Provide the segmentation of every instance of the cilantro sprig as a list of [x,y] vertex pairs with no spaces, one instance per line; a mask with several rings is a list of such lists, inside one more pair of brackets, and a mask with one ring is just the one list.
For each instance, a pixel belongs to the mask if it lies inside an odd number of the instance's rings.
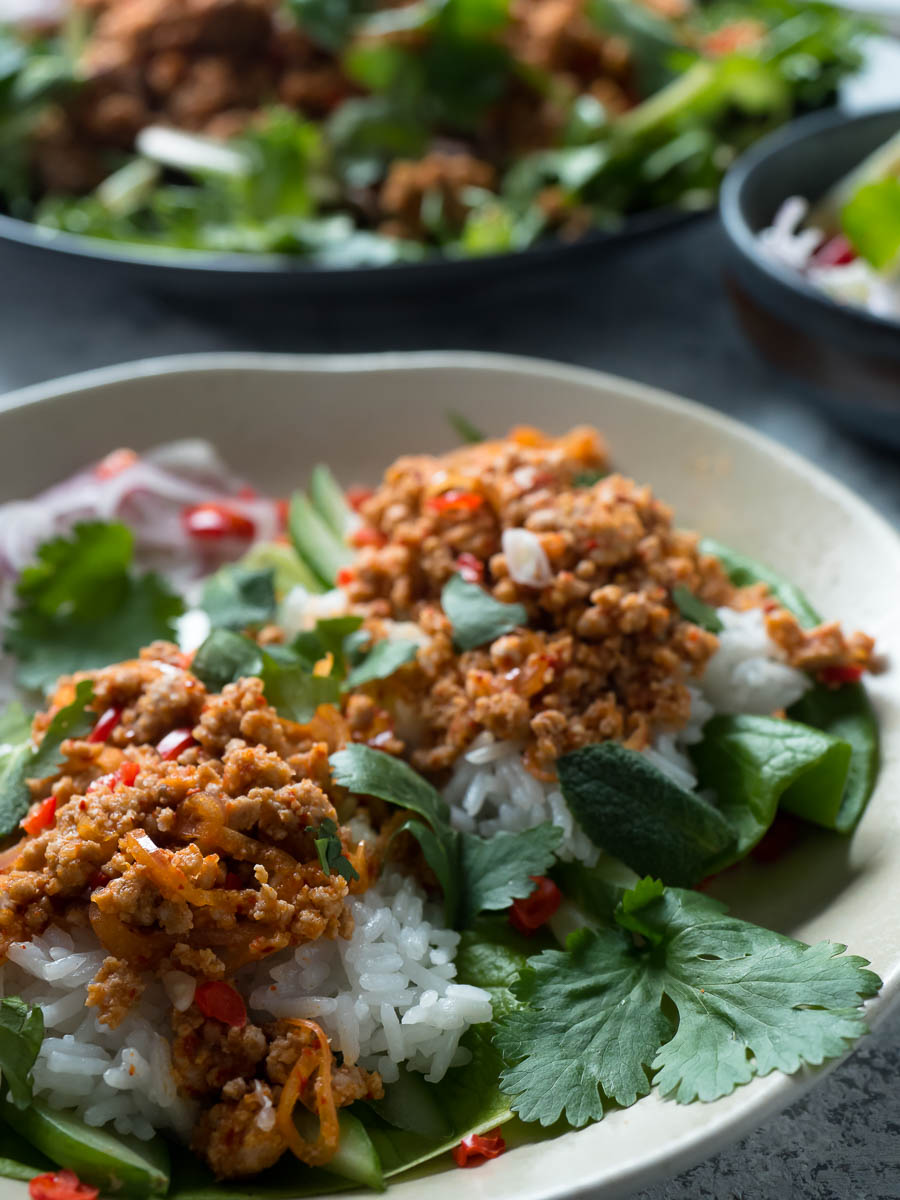
[[49,690],[60,675],[97,667],[135,655],[141,647],[156,639],[174,637],[174,619],[184,610],[182,601],[156,573],[137,574],[133,568],[134,539],[130,529],[119,523],[94,521],[76,524],[70,536],[53,538],[39,546],[35,563],[23,570],[16,588],[18,601],[4,634],[4,647],[19,660],[18,678],[23,687]]
[[341,875],[348,883],[360,878],[359,874],[344,854],[336,822],[330,818],[324,818],[318,826],[310,829],[323,872],[327,875]]
[[810,946],[729,916],[723,904],[699,893],[666,888],[647,878],[622,896],[612,927],[573,933],[564,951],[549,950],[531,959],[512,990],[523,1006],[505,1015],[494,1041],[511,1065],[503,1072],[502,1085],[519,1117],[549,1125],[563,1115],[575,1128],[602,1118],[607,1100],[628,1107],[654,1086],[679,1103],[716,1100],[758,1075],[777,1069],[790,1073],[844,1053],[867,1028],[859,1006],[882,985],[863,958],[844,955],[845,946],[826,942]]

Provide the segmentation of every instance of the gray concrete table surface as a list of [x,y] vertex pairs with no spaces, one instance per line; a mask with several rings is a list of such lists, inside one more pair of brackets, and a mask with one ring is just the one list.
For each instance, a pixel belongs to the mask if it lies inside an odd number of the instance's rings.
[[[312,303],[235,298],[216,308],[112,289],[87,269],[64,285],[0,250],[0,392],[81,370],[142,357],[195,351],[246,350],[309,352],[457,348],[526,353],[599,368],[635,378],[693,398],[747,422],[813,460],[862,494],[887,518],[900,526],[900,474],[897,451],[861,443],[806,403],[800,385],[764,364],[742,338],[722,287],[723,241],[714,219],[700,219],[619,248],[587,269],[573,269],[560,278],[508,284],[485,292],[407,301]],[[669,1181],[640,1193],[640,1200],[875,1200],[900,1196],[900,1013],[895,1013],[862,1044],[855,1055],[801,1101],[732,1148]]]

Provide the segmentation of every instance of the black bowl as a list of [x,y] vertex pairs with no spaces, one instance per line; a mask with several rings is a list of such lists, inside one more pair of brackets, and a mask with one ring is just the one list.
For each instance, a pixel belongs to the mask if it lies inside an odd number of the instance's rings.
[[185,298],[203,298],[221,303],[249,296],[309,299],[387,298],[422,293],[443,295],[517,278],[538,276],[565,270],[576,263],[590,264],[630,238],[650,235],[687,220],[695,214],[679,209],[660,209],[627,217],[617,229],[592,231],[574,242],[548,237],[526,250],[459,259],[436,254],[417,262],[374,266],[332,267],[313,264],[299,256],[190,251],[108,241],[55,231],[0,213],[0,238],[5,254],[20,257],[30,268],[52,277],[59,286],[75,285],[86,271],[109,282]]
[[722,187],[719,210],[729,246],[728,288],[745,332],[767,358],[807,381],[809,396],[827,407],[834,415],[868,437],[900,446],[900,323],[839,304],[813,287],[799,274],[761,254],[756,235],[769,224],[783,201],[796,194],[814,202],[831,186],[900,128],[900,108],[849,116],[834,111],[802,118],[759,142],[731,168]]

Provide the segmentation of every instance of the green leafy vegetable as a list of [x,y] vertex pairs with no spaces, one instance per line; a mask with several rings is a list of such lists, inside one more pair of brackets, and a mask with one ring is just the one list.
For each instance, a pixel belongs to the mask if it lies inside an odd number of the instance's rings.
[[594,486],[599,481],[607,476],[608,472],[597,470],[587,470],[578,472],[573,476],[572,485],[579,488],[586,488]]
[[31,1072],[42,1042],[44,1033],[43,1015],[39,1007],[29,1005],[16,996],[8,996],[0,1000],[0,1071],[4,1093],[9,1103],[20,1110],[31,1104],[33,1083]]
[[303,724],[311,719],[321,704],[338,704],[340,697],[339,682],[332,676],[313,675],[301,662],[283,662],[261,648],[259,676],[262,680],[266,699],[275,709],[281,717]]
[[476,914],[485,911],[495,911],[508,908],[514,899],[528,897],[533,889],[533,877],[544,875],[548,872],[562,837],[561,828],[548,822],[519,833],[500,832],[486,839],[473,834],[462,834],[461,841],[462,910],[458,919],[463,927],[471,924]]
[[327,465],[319,464],[313,468],[310,478],[309,491],[314,508],[339,538],[343,539],[351,529],[355,520],[353,511],[347,502],[343,491]]
[[463,414],[450,409],[447,413],[448,423],[459,436],[462,442],[472,444],[477,444],[486,440],[486,435],[479,429]]
[[733,852],[736,842],[735,832],[725,816],[706,800],[672,782],[641,754],[612,741],[588,746],[561,757],[557,764],[562,792],[575,818],[593,842],[641,874],[652,874],[678,885],[691,885],[709,874],[708,865]]
[[893,267],[900,256],[900,179],[892,175],[885,178],[865,183],[858,189],[841,211],[841,223],[844,231],[857,253],[879,271],[886,271]]
[[402,666],[415,660],[419,647],[417,642],[399,639],[385,639],[378,642],[350,669],[345,682],[346,689],[351,690],[373,681],[390,677]]
[[320,619],[312,630],[301,632],[290,645],[290,649],[300,655],[311,668],[320,660],[331,654],[333,659],[332,675],[342,680],[346,672],[345,652],[348,638],[359,630],[362,624],[362,617],[353,614],[335,617]]
[[274,583],[275,571],[271,567],[253,569],[238,565],[226,565],[206,580],[203,589],[202,606],[209,616],[213,628],[221,628],[239,631],[260,626],[274,619],[276,607],[275,587]]
[[449,812],[446,803],[436,789],[402,760],[355,742],[332,754],[329,760],[335,782],[358,795],[373,796],[422,816],[433,828],[448,825]]
[[39,547],[36,563],[22,571],[17,587],[18,604],[5,631],[4,646],[19,659],[18,679],[25,687],[50,689],[59,676],[134,656],[140,648],[156,639],[174,637],[174,620],[183,610],[182,601],[152,572],[140,576],[132,571],[133,534],[119,523],[88,522],[76,525],[70,537],[56,537]]
[[714,608],[704,603],[685,587],[680,585],[673,588],[672,597],[681,615],[687,620],[712,633],[718,633],[722,631],[723,626]]
[[[96,714],[87,708],[92,698],[93,688],[90,680],[83,680],[77,684],[73,701],[55,713],[39,745],[35,747],[30,743],[30,727],[25,732],[26,740],[0,758],[0,837],[6,836],[14,831],[32,803],[27,781],[31,779],[42,779],[54,774],[64,762],[60,747],[66,739],[84,737],[96,722]],[[19,714],[15,712],[11,720],[21,730]]]
[[289,510],[288,527],[292,541],[299,556],[326,586],[333,587],[339,571],[353,560],[353,553],[304,495],[298,492],[292,497]]
[[257,543],[241,558],[240,565],[250,570],[271,569],[274,573],[274,583],[277,599],[281,600],[294,586],[301,586],[307,591],[313,593],[321,593],[324,589],[322,582],[299,556],[293,546],[279,542]]
[[28,1181],[38,1175],[53,1170],[54,1164],[49,1158],[29,1145],[9,1128],[0,1126],[0,1177]]
[[330,818],[324,818],[320,824],[309,831],[314,840],[322,870],[328,875],[337,874],[349,882],[360,879],[358,873],[344,854],[336,823]]
[[849,744],[810,726],[769,717],[744,715],[715,717],[705,725],[703,740],[690,750],[697,768],[700,788],[715,790],[720,810],[736,834],[736,845],[706,869],[709,874],[741,858],[757,843],[770,826],[779,805],[798,816],[834,829],[842,804],[852,751]]
[[454,645],[458,651],[470,650],[485,644],[527,622],[527,612],[521,604],[507,604],[496,600],[480,586],[465,581],[460,574],[455,574],[445,584],[441,594],[441,605],[453,628]]
[[779,1069],[789,1073],[843,1053],[866,1029],[859,1004],[878,990],[880,982],[861,957],[843,957],[844,946],[828,943],[809,946],[728,916],[723,906],[699,893],[665,889],[646,881],[625,897],[617,914],[618,927],[572,934],[565,951],[549,950],[532,959],[513,992],[524,1006],[503,1018],[494,1042],[512,1065],[502,1075],[502,1085],[521,1118],[551,1124],[563,1114],[575,1128],[604,1117],[604,1099],[628,1106],[651,1089],[650,1074],[662,1094],[682,1103],[716,1100],[752,1078]]
[[821,618],[800,590],[771,568],[712,538],[703,537],[698,546],[702,553],[718,558],[733,584],[742,588],[758,582],[764,583],[784,607],[795,614],[802,625],[809,628],[819,625]]

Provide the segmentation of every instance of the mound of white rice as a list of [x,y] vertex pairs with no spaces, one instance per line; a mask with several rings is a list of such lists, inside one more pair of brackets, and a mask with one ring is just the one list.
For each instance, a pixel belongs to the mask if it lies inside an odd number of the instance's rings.
[[490,995],[482,989],[455,983],[455,955],[460,935],[442,927],[439,910],[427,902],[417,883],[390,870],[366,893],[347,902],[356,924],[351,939],[320,940],[268,959],[256,969],[250,999],[251,1009],[271,1017],[311,1018],[320,1023],[346,1061],[379,1071],[386,1084],[398,1079],[400,1063],[423,1073],[429,1082],[438,1082],[450,1066],[462,1065],[469,1057],[458,1041],[470,1025],[491,1020]]
[[0,970],[0,989],[3,995],[15,995],[42,1010],[46,1032],[34,1069],[34,1092],[56,1108],[75,1110],[90,1126],[111,1124],[118,1132],[149,1140],[157,1129],[168,1128],[187,1135],[193,1119],[191,1104],[178,1096],[173,1077],[169,1041],[156,1030],[168,1028],[169,1004],[160,984],[154,980],[126,1020],[114,1031],[96,1020],[96,1009],[86,1007],[87,988],[106,956],[90,929],[71,934],[51,926],[41,937],[11,946],[8,961]]
[[[793,704],[810,685],[809,677],[780,661],[778,647],[769,639],[761,609],[739,612],[726,607],[716,610],[723,626],[717,650],[700,682],[688,686],[691,694],[691,717],[685,728],[675,733],[660,733],[643,753],[655,766],[680,786],[692,791],[698,780],[686,748],[700,740],[704,724],[716,713],[751,713],[764,715]],[[457,762],[444,794],[451,810],[451,820],[455,828],[488,837],[502,830],[518,832],[550,820],[562,829],[563,837],[558,853],[565,860],[576,859],[593,866],[600,854],[576,823],[556,783],[542,783],[526,770],[518,743],[496,741],[485,732]]]

